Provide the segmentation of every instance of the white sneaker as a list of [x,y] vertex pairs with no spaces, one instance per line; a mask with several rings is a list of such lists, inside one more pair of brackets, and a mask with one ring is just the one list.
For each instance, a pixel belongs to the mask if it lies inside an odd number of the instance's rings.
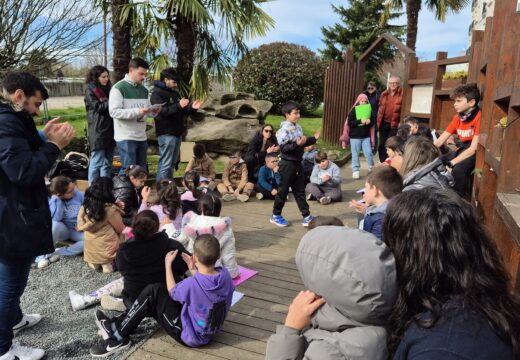
[[59,259],[60,261],[60,255],[56,254],[51,254],[53,255],[50,255],[48,259],[51,262],[49,263],[54,263],[58,261]]
[[125,305],[123,301],[123,299],[119,298],[106,294],[101,297],[101,307],[105,310],[110,310],[114,311],[123,312],[127,310]]
[[231,201],[236,200],[236,196],[233,194],[229,193],[222,195],[222,200],[225,201]]
[[246,194],[238,194],[240,195],[236,196],[237,200],[239,200],[241,202],[247,202],[249,200],[249,196]]
[[17,324],[13,327],[13,334],[15,335],[19,332],[35,325],[40,322],[42,318],[40,314],[24,314],[22,320]]
[[257,192],[256,194],[256,198],[259,200],[262,200],[264,196],[263,195],[261,192]]
[[352,175],[352,178],[355,179],[359,179],[360,177],[360,172],[358,171],[354,171]]
[[331,198],[327,196],[322,196],[324,197],[320,198],[320,201],[319,201],[322,205],[326,205],[331,203]]
[[37,262],[37,267],[38,269],[42,269],[50,265],[50,263],[49,259],[45,258]]
[[306,200],[309,201],[313,198],[313,196],[310,192],[306,197]]
[[12,345],[9,351],[0,357],[0,360],[38,360],[44,357],[45,351],[41,349],[33,348],[22,346],[17,342],[13,341]]
[[73,290],[69,292],[69,297],[73,310],[73,311],[77,311],[82,310],[98,302],[99,302],[99,300],[95,298],[88,295],[81,295],[76,292]]

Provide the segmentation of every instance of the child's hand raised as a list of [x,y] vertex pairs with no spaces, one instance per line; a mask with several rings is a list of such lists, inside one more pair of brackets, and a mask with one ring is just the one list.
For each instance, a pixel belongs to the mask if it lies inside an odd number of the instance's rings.
[[302,146],[306,143],[307,139],[307,137],[305,136],[301,136],[303,137],[299,137],[296,142],[298,144],[296,145]]
[[315,139],[318,140],[321,135],[321,131],[319,130],[317,130],[314,135]]
[[165,259],[165,265],[167,266],[171,266],[172,263],[176,257],[178,252],[178,250],[174,250],[176,251],[171,251],[166,254]]
[[146,203],[148,203],[149,196],[151,191],[151,188],[148,186],[144,186],[142,190],[141,191],[142,201]]
[[289,308],[285,323],[285,326],[298,330],[302,330],[310,324],[312,314],[319,308],[326,303],[325,299],[318,296],[312,291],[307,290],[305,291],[301,291],[293,300]]

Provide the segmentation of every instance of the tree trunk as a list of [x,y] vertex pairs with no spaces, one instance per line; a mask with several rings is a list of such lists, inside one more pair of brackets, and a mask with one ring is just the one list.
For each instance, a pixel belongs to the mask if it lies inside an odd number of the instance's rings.
[[406,4],[407,26],[407,34],[406,45],[410,48],[415,51],[416,45],[418,26],[418,21],[419,13],[421,9],[421,0],[407,0]]
[[183,81],[188,84],[192,75],[194,63],[196,40],[196,36],[195,23],[181,16],[177,16],[175,20],[175,39],[177,46],[177,72],[181,79]]
[[128,65],[131,59],[131,16],[129,16],[127,20],[122,23],[120,19],[122,10],[122,5],[128,4],[129,0],[112,0],[111,10],[112,8],[112,22],[113,44],[113,69],[112,80],[116,82],[122,79],[128,71]]

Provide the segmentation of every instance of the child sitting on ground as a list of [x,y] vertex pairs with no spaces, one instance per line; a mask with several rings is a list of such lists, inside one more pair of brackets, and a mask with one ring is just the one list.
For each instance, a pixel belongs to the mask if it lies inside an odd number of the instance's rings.
[[[162,283],[148,285],[140,294],[128,312],[122,316],[111,319],[98,310],[96,314],[96,323],[106,341],[90,348],[91,355],[97,357],[106,357],[113,353],[126,349],[130,346],[129,337],[145,317],[154,317],[169,336],[173,338],[181,344],[191,347],[199,347],[209,343],[222,327],[231,305],[234,288],[230,275],[225,268],[216,267],[216,263],[220,256],[220,248],[218,240],[210,234],[199,235],[194,242],[193,257],[177,250],[169,252],[166,256],[164,262],[166,277],[166,284]],[[181,256],[193,275],[178,283],[173,275],[172,264],[176,258]]]
[[240,274],[235,257],[236,252],[235,247],[235,239],[233,231],[231,227],[231,219],[227,217],[220,217],[222,204],[219,198],[213,192],[209,192],[201,198],[199,205],[200,215],[190,212],[184,215],[182,222],[182,233],[178,239],[186,248],[189,252],[193,251],[194,242],[197,237],[202,234],[212,234],[218,239],[221,249],[221,258],[217,265],[221,265],[228,270],[232,278],[237,278]]
[[310,181],[310,177],[315,164],[315,158],[318,151],[316,148],[315,144],[306,147],[304,153],[302,157],[302,163],[303,171],[305,178],[305,185],[307,185]]
[[113,188],[115,203],[124,211],[123,220],[125,225],[130,227],[133,217],[137,212],[141,203],[140,190],[144,185],[147,179],[148,175],[147,171],[143,167],[136,165],[132,165],[125,169],[125,174],[118,175],[113,178]]
[[276,334],[270,336],[267,345],[266,360],[291,359],[318,359],[322,360],[343,359],[360,359],[383,360],[388,358],[386,342],[387,334],[385,327],[388,317],[393,308],[397,294],[395,261],[392,253],[385,243],[379,240],[371,234],[355,229],[338,226],[321,226],[306,233],[301,240],[296,253],[296,265],[306,290],[299,293],[290,305],[284,325],[277,325]]
[[53,253],[45,255],[39,256],[35,259],[38,268],[42,268],[46,267],[52,262],[59,260],[60,256],[75,256],[83,253],[84,247],[84,234],[76,229],[78,213],[83,202],[84,196],[82,192],[77,190],[74,181],[64,176],[58,176],[51,179],[50,190],[52,195],[49,200],[49,204],[52,220],[52,235],[54,243],[66,240],[71,240],[75,243],[70,246],[61,247]]
[[241,157],[241,151],[237,150],[230,155],[229,160],[224,169],[222,183],[218,184],[217,188],[224,201],[229,201],[238,200],[242,202],[248,201],[254,187],[253,183],[248,182],[248,174],[247,165]]
[[78,230],[84,231],[85,242],[84,249],[84,259],[90,267],[96,270],[100,268],[106,273],[110,273],[114,271],[114,267],[113,262],[120,243],[124,241],[125,237],[124,233],[125,227],[122,216],[123,212],[115,203],[113,192],[113,183],[111,179],[106,177],[100,177],[95,179],[85,193],[84,203],[80,210],[77,220]]
[[199,205],[199,201],[203,194],[203,193],[199,188],[200,184],[199,182],[200,178],[198,174],[193,171],[186,172],[183,178],[183,185],[186,191],[182,193],[180,199],[181,199],[182,209],[183,215],[191,211],[198,213]]
[[204,176],[209,182],[208,188],[211,190],[215,189],[219,181],[216,180],[216,174],[213,160],[207,155],[206,150],[204,144],[196,144],[193,148],[194,157],[189,161],[185,171],[186,173],[192,171],[196,173],[199,177]]
[[162,179],[157,184],[157,192],[154,203],[150,202],[150,195],[151,191],[150,187],[145,186],[142,191],[142,202],[138,212],[146,210],[151,210],[158,216],[161,230],[163,229],[165,225],[171,223],[175,228],[180,230],[183,215],[180,196],[175,181],[172,179]]
[[389,200],[394,196],[402,192],[403,186],[403,179],[396,169],[390,166],[380,166],[375,168],[367,177],[365,184],[365,188],[363,197],[366,203],[369,207],[366,210],[364,218],[360,225],[360,228],[373,234],[380,239],[382,239],[382,231],[384,216]]
[[256,196],[258,200],[267,199],[273,200],[278,192],[278,189],[280,185],[281,179],[279,172],[278,162],[279,162],[277,155],[273,153],[268,153],[265,157],[265,164],[259,169],[258,178],[258,182],[255,186]]
[[385,144],[385,146],[388,157],[385,161],[385,163],[393,167],[398,171],[400,170],[403,160],[405,141],[401,137],[397,136],[393,136],[388,138]]
[[308,200],[315,199],[319,202],[324,205],[328,204],[332,201],[341,201],[342,196],[341,189],[341,175],[339,167],[328,159],[327,155],[324,151],[320,151],[316,156],[315,163],[316,161],[311,177],[311,182],[306,186],[306,190],[309,194],[307,198]]

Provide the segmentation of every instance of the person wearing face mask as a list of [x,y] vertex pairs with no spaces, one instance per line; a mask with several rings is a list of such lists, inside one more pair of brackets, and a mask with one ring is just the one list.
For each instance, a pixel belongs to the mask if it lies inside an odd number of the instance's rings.
[[396,76],[391,76],[388,85],[388,89],[383,92],[380,97],[377,115],[377,127],[379,131],[379,147],[378,149],[380,162],[384,162],[386,158],[386,152],[385,143],[388,138],[397,134],[397,129],[399,125],[403,94],[402,88],[399,85],[400,79]]
[[88,180],[90,185],[98,176],[111,177],[112,173],[112,164],[115,146],[114,135],[114,123],[109,113],[108,98],[110,92],[111,86],[108,69],[102,65],[97,65],[90,69],[87,79],[87,88],[84,100],[87,112],[86,114],[88,125],[88,140],[90,151],[90,155],[88,173]]
[[61,150],[71,141],[75,134],[73,127],[67,123],[58,123],[59,118],[50,120],[39,134],[32,117],[40,114],[39,108],[44,100],[48,98],[48,92],[38,78],[28,72],[12,72],[6,74],[2,81],[0,93],[0,360],[10,360],[19,358],[28,359],[41,359],[45,354],[44,350],[26,347],[13,340],[15,334],[38,323],[41,319],[40,314],[24,314],[20,307],[20,298],[25,290],[32,262],[36,256],[53,253],[52,224],[44,177],[59,156]]

